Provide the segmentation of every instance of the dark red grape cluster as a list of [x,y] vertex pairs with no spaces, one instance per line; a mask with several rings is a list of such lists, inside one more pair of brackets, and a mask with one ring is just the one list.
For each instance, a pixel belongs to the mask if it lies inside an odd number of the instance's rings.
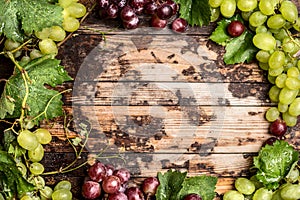
[[99,2],[100,9],[99,13],[101,18],[113,19],[117,18],[121,19],[124,28],[129,29],[134,29],[138,27],[140,20],[141,15],[151,15],[150,24],[151,27],[161,28],[165,28],[170,22],[171,26],[171,29],[177,32],[186,32],[188,25],[188,23],[185,19],[177,17],[179,9],[179,5],[172,0],[98,0]]
[[91,166],[89,168],[87,172],[88,175],[82,186],[82,196],[86,199],[92,200],[95,199],[119,200],[142,200],[149,199],[149,197],[154,196],[159,185],[159,180],[155,177],[149,177],[144,180],[141,186],[133,185],[128,184],[131,175],[128,169],[122,168],[116,169],[111,165],[104,164],[98,161]]

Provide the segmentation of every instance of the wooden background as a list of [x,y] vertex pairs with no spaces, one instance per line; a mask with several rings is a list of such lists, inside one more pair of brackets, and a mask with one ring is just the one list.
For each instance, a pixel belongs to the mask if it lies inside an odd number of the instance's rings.
[[[46,148],[46,153],[43,161],[48,171],[57,170],[74,159],[73,150],[65,139],[64,120],[70,121],[69,132],[74,137],[79,130],[78,125],[88,121],[92,127],[91,136],[82,158],[77,164],[84,162],[90,153],[97,153],[106,148],[102,156],[111,156],[119,153],[125,159],[125,163],[120,159],[101,159],[101,161],[128,168],[132,172],[133,181],[139,182],[148,176],[155,176],[158,171],[162,172],[172,169],[187,171],[189,176],[206,174],[219,177],[216,192],[220,195],[232,187],[235,177],[251,175],[252,158],[257,152],[265,140],[270,137],[268,130],[269,123],[264,118],[265,111],[271,106],[267,93],[270,86],[263,71],[255,63],[224,66],[222,59],[224,49],[210,41],[209,36],[217,24],[201,27],[192,27],[184,34],[175,34],[167,28],[163,30],[149,29],[147,16],[143,18],[139,29],[132,31],[124,30],[118,20],[100,20],[96,11],[91,13],[75,34],[60,47],[58,57],[74,80],[56,88],[61,91],[72,88],[72,93],[65,93],[63,97],[66,119],[62,118],[41,125],[50,129],[55,138]],[[80,187],[84,178],[86,168],[84,167],[74,172],[45,177],[48,184],[54,184],[62,178],[72,181],[75,199],[80,199]],[[300,137],[299,126],[289,129],[287,140],[299,150]],[[85,1],[86,5],[91,6],[93,2]]]

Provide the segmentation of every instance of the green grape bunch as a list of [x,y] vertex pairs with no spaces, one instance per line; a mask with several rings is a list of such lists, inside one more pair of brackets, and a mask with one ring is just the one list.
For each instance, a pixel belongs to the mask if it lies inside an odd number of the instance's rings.
[[239,12],[249,29],[254,33],[252,41],[254,45],[258,48],[256,55],[256,59],[260,68],[267,72],[268,80],[272,85],[268,95],[272,103],[278,104],[270,108],[266,112],[266,121],[273,122],[278,119],[282,119],[288,127],[294,127],[297,123],[297,118],[300,114],[300,99],[299,95],[300,83],[300,62],[298,57],[300,50],[300,42],[297,34],[300,30],[300,20],[297,7],[294,2],[287,0],[238,0],[234,1],[228,0],[208,0],[212,9],[217,9],[222,16],[229,19]]

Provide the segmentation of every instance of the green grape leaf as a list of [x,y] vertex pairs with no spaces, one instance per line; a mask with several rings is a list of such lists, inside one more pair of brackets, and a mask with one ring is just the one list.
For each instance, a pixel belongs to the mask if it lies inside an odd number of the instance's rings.
[[181,173],[183,172],[169,170],[169,171],[163,174],[159,172],[158,175],[158,177],[160,184],[157,189],[156,195],[156,199],[159,200],[176,200],[178,192],[181,190],[183,181],[186,177],[187,172]]
[[26,194],[24,193],[32,191],[36,188],[33,185],[23,178],[21,173],[19,169],[17,167],[15,162],[9,154],[5,151],[0,151],[0,177],[1,181],[0,185],[4,185],[10,189],[13,193],[17,192],[20,196]]
[[189,194],[193,193],[197,194],[201,196],[203,200],[213,200],[216,194],[215,192],[217,180],[217,177],[202,175],[204,176],[197,176],[188,178],[184,181],[183,186],[179,194],[177,199],[184,199],[185,196]]
[[210,23],[211,11],[208,1],[209,0],[175,0],[175,2],[181,5],[180,8],[179,13],[180,11],[180,17],[186,19],[189,24],[193,26],[196,25],[200,26],[207,25]]
[[[25,109],[26,116],[32,118],[36,117],[37,122],[45,118],[50,119],[62,115],[62,107],[63,103],[61,100],[62,95],[57,91],[51,88],[66,81],[73,80],[71,78],[60,64],[59,60],[48,57],[50,56],[46,56],[32,61],[22,67],[26,70],[30,80],[27,80],[29,90],[26,104],[26,108],[22,108],[22,102],[26,93],[25,83],[21,73],[17,70],[17,72],[9,78],[5,85],[4,91],[1,96],[0,101],[0,111],[0,118],[16,118],[20,117],[22,109]],[[10,105],[14,103],[14,106]]]
[[230,21],[238,20],[243,22],[242,17],[241,19],[240,15],[236,15],[229,19],[222,19],[222,20],[218,22],[218,26],[216,28],[212,33],[210,37],[210,39],[220,45],[225,46],[226,51],[223,57],[225,64],[234,64],[248,62],[248,63],[254,59],[256,54],[258,50],[254,45],[252,41],[253,36],[254,36],[249,30],[245,29],[244,33],[241,35],[237,37],[231,37],[227,32],[227,26],[232,22]]
[[15,41],[23,42],[27,35],[33,33],[33,31],[39,31],[46,27],[50,27],[56,25],[61,25],[62,23],[63,17],[62,13],[63,9],[59,5],[52,4],[45,0],[0,0],[0,34],[4,34],[6,37]]

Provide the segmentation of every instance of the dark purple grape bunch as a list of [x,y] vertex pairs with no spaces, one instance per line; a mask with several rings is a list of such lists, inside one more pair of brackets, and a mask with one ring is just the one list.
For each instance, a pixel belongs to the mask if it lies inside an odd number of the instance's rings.
[[159,182],[157,178],[153,177],[146,178],[143,183],[141,187],[133,186],[129,186],[128,182],[129,182],[131,175],[128,169],[123,168],[115,169],[112,165],[106,164],[106,165],[98,161],[87,169],[87,176],[82,186],[82,196],[86,199],[92,200],[102,198],[100,197],[106,196],[108,200],[143,200],[148,199],[155,195]]

